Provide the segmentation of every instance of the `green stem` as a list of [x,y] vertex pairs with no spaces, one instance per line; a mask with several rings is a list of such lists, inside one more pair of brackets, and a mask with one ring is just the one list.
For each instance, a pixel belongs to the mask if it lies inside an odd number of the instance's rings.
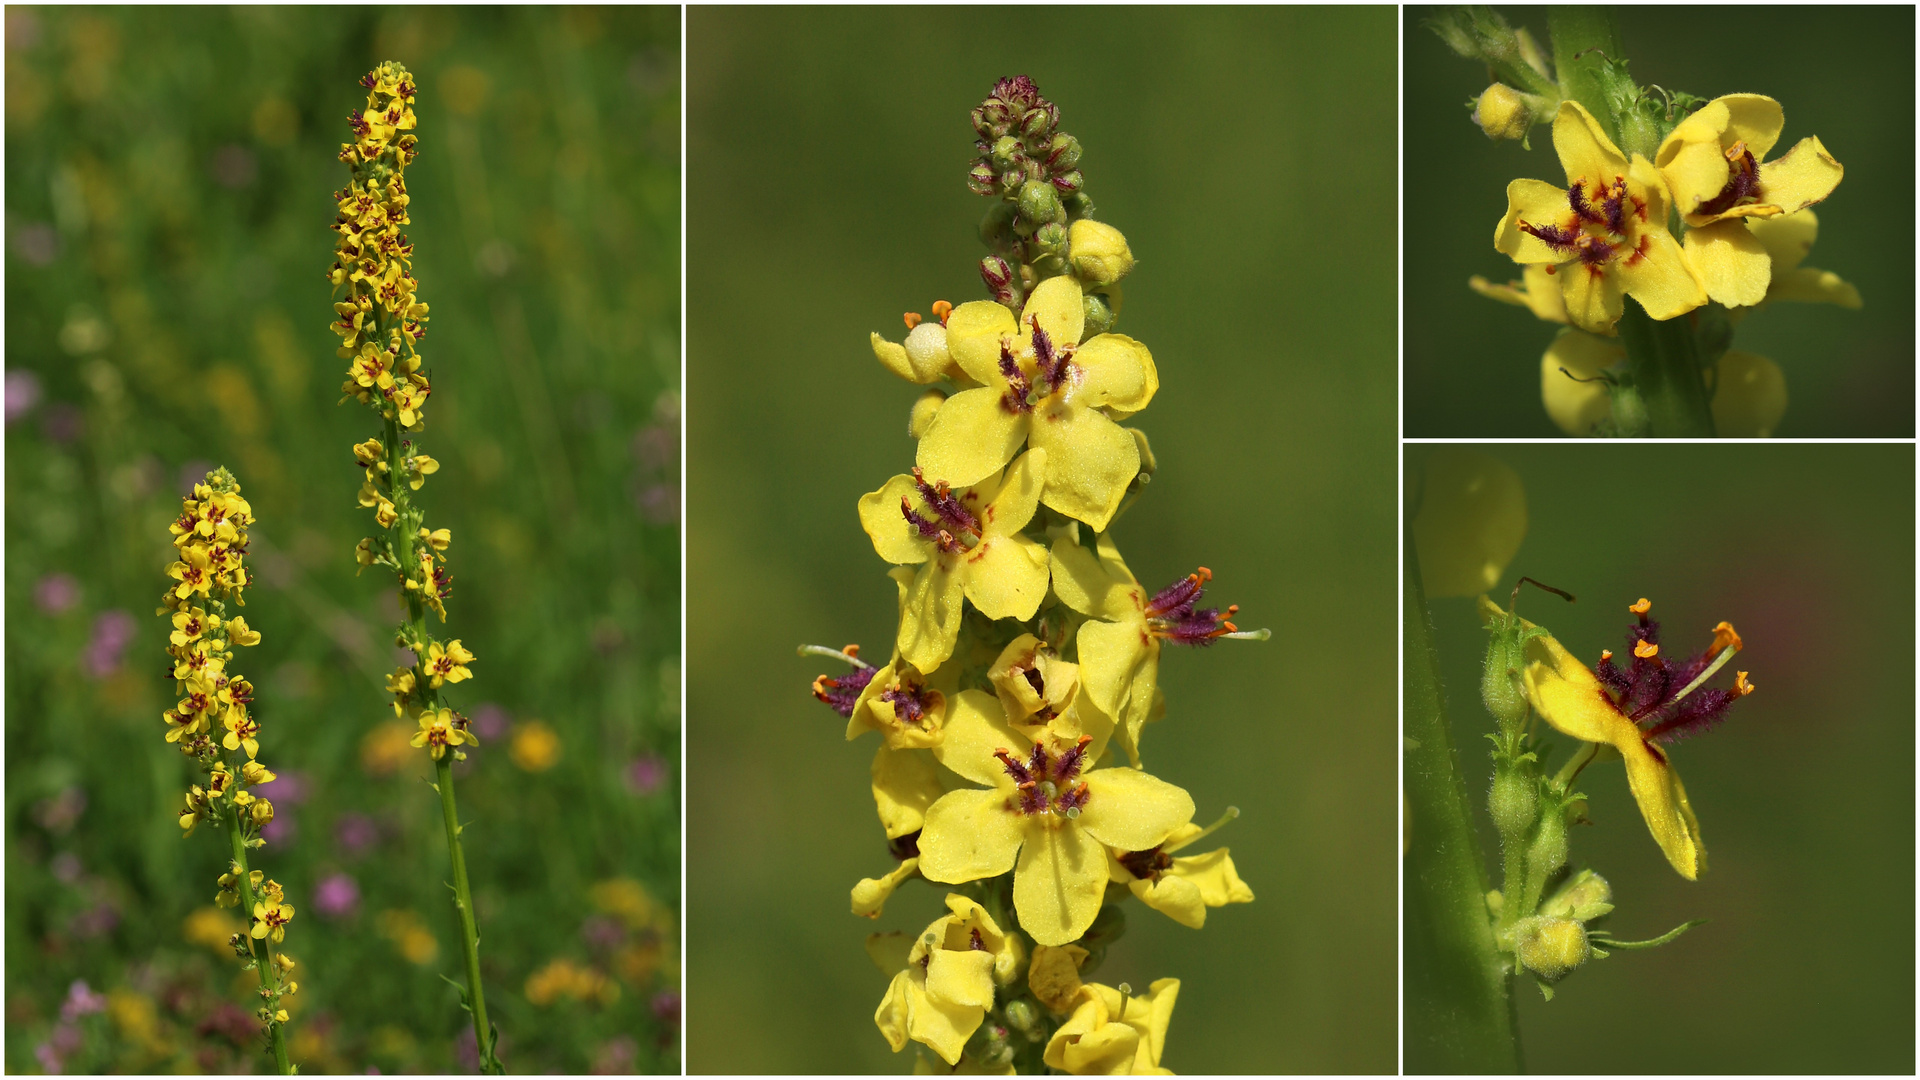
[[[239,820],[240,809],[231,805],[230,798],[223,818],[229,837],[233,861],[238,867],[238,892],[241,899],[244,934],[246,921],[251,916],[256,899],[252,889],[244,829]],[[259,950],[254,949],[255,939],[248,935],[248,951],[253,954],[262,990],[266,991],[270,1009],[277,1000],[278,974],[273,961],[273,949],[266,939],[258,939]],[[290,1076],[294,1072],[289,1060],[284,1034],[284,1024],[270,1019],[267,1024],[271,1048],[278,1073]]]
[[1618,327],[1619,339],[1626,348],[1634,388],[1644,403],[1652,437],[1711,438],[1716,433],[1690,316],[1655,322],[1637,302],[1628,297]]
[[1405,539],[1403,631],[1404,635],[1405,780],[1409,835],[1405,868],[1405,1065],[1410,1072],[1518,1073],[1520,1055],[1509,979],[1496,945],[1486,903],[1485,866],[1448,728],[1415,547],[1410,531]]
[[1610,138],[1619,143],[1619,132],[1609,91],[1611,84],[1607,60],[1624,60],[1623,47],[1610,10],[1599,6],[1573,5],[1551,7],[1548,17],[1555,71],[1560,81],[1560,92],[1563,98],[1577,101],[1600,122]]
[[487,1017],[480,971],[478,947],[479,937],[473,909],[457,814],[451,767],[453,758],[450,752],[436,762],[436,787],[440,796],[453,876],[454,905],[459,919],[468,988],[469,1003],[483,1072],[497,1074],[504,1071],[495,1056],[492,1028]]

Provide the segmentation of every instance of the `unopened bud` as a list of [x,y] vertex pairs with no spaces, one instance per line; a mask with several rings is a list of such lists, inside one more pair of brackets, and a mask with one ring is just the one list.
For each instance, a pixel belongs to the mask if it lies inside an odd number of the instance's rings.
[[951,363],[947,342],[946,328],[938,322],[927,321],[916,325],[907,336],[904,347],[910,365],[916,376],[914,381],[923,383],[930,382],[942,375]]
[[996,177],[993,167],[985,162],[978,162],[971,169],[967,178],[967,184],[974,193],[982,195],[989,195],[993,193]]
[[1023,137],[1030,140],[1038,139],[1050,133],[1054,122],[1054,117],[1049,109],[1036,107],[1028,111],[1022,119],[1021,130]]
[[1577,920],[1535,917],[1523,921],[1514,928],[1515,953],[1524,966],[1545,981],[1556,981],[1589,959],[1591,952],[1584,925]]
[[1525,721],[1529,705],[1519,677],[1525,666],[1521,630],[1516,621],[1497,609],[1498,615],[1491,626],[1488,648],[1483,667],[1481,690],[1484,705],[1496,720],[1504,733],[1516,733]]
[[1541,818],[1537,832],[1527,850],[1530,873],[1546,879],[1566,864],[1568,853],[1568,841],[1565,810],[1559,804],[1553,802]]
[[1013,1059],[1013,1048],[1008,1039],[1008,1030],[1005,1026],[989,1021],[979,1026],[965,1045],[966,1056],[974,1061],[983,1065],[998,1067],[1010,1065]]
[[1049,144],[1046,164],[1049,169],[1055,172],[1064,172],[1075,169],[1082,153],[1082,148],[1077,139],[1065,133],[1054,134]]
[[970,118],[975,131],[983,137],[990,137],[993,133],[991,129],[992,125],[984,106],[977,106],[971,111]]
[[1074,221],[1070,230],[1070,257],[1074,272],[1085,284],[1104,285],[1119,281],[1134,268],[1134,259],[1124,235],[1112,226],[1088,219]]
[[1050,182],[1056,190],[1063,195],[1076,193],[1081,190],[1084,185],[1084,177],[1077,169],[1052,177]]
[[1583,922],[1595,919],[1612,911],[1610,886],[1605,879],[1589,868],[1576,874],[1539,908],[1541,916],[1557,918],[1570,918]]
[[1091,218],[1095,213],[1095,206],[1091,198],[1082,190],[1065,195],[1063,201],[1072,219]]
[[982,259],[980,266],[982,279],[988,287],[996,292],[1005,288],[1013,281],[1013,270],[1004,258],[994,255]]
[[1538,800],[1536,786],[1532,779],[1513,769],[1502,769],[1496,773],[1489,795],[1489,812],[1505,843],[1511,843],[1524,836],[1533,824],[1538,814]]
[[1066,245],[1068,238],[1067,229],[1058,222],[1050,222],[1036,231],[1032,239],[1036,256],[1049,256],[1059,254]]
[[1507,84],[1495,82],[1481,95],[1472,114],[1472,119],[1490,139],[1519,140],[1526,135],[1534,119],[1532,110],[1525,96]]
[[1009,135],[1001,137],[995,141],[989,153],[990,160],[995,169],[1003,173],[1011,171],[1023,161],[1020,142],[1014,136]]
[[946,394],[939,390],[933,389],[925,392],[916,400],[910,411],[908,429],[910,437],[917,439],[924,437],[940,407],[946,399]]
[[1118,311],[1114,298],[1099,293],[1088,293],[1083,295],[1084,328],[1082,333],[1088,338],[1111,331],[1117,321]]
[[1041,1022],[1041,1012],[1031,1002],[1023,998],[1016,998],[1005,1006],[1002,1011],[1010,1028],[1020,1033],[1030,1041],[1037,1041],[1047,1034]]
[[1028,181],[1021,186],[1019,193],[1019,209],[1021,218],[1029,233],[1044,223],[1065,220],[1065,211],[1059,195],[1051,184],[1039,181]]

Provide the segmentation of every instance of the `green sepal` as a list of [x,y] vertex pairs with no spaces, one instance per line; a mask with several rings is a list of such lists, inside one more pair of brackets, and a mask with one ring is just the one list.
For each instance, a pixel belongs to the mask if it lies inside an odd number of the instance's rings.
[[1702,918],[1689,921],[1656,938],[1635,942],[1624,942],[1609,938],[1594,937],[1590,939],[1593,943],[1600,944],[1613,948],[1628,949],[1643,949],[1656,947],[1671,942],[1691,928],[1707,923],[1709,919]]

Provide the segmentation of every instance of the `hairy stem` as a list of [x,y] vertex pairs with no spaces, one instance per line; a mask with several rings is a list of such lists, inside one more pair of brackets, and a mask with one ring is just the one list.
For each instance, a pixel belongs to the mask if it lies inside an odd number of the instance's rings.
[[[251,917],[256,898],[253,892],[248,864],[245,832],[239,817],[241,811],[229,802],[224,816],[234,863],[238,866],[238,888],[242,909],[243,934],[247,933],[246,922]],[[264,938],[257,940],[248,935],[248,949],[254,958],[262,990],[272,998],[279,987],[279,974],[274,964],[271,944]],[[284,1034],[284,1025],[275,1020],[268,1020],[267,1025],[271,1049],[278,1073],[290,1076],[294,1072],[289,1060]]]
[[436,787],[439,793],[451,862],[453,880],[454,906],[461,926],[461,940],[469,992],[469,1002],[482,1069],[485,1073],[496,1074],[504,1071],[495,1057],[492,1027],[487,1017],[479,964],[479,937],[473,909],[457,814],[451,767],[453,756],[449,753],[436,762]]
[[1628,297],[1618,326],[1620,342],[1626,347],[1634,386],[1644,402],[1651,436],[1670,438],[1711,438],[1716,434],[1703,372],[1689,316],[1655,322],[1637,302]]
[[1521,1064],[1509,981],[1497,949],[1487,908],[1484,860],[1471,820],[1468,794],[1451,744],[1414,542],[1410,530],[1405,538],[1403,630],[1404,636],[1405,796],[1409,820],[1405,875],[1405,1064],[1410,1072],[1515,1073]]

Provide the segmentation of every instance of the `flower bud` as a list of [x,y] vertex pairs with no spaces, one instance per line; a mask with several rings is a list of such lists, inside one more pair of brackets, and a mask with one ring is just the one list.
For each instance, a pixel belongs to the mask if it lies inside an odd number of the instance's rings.
[[1489,808],[1490,814],[1505,844],[1523,836],[1533,824],[1538,814],[1538,801],[1535,783],[1530,778],[1510,768],[1503,768],[1496,773],[1489,796]]
[[1030,1041],[1039,1041],[1047,1036],[1047,1030],[1041,1022],[1041,1011],[1025,998],[1016,998],[1006,1004],[1002,1011],[1010,1028],[1024,1036]]
[[1539,915],[1555,918],[1571,918],[1584,922],[1595,919],[1612,911],[1610,886],[1605,879],[1590,869],[1577,873],[1551,897],[1541,904]]
[[1568,852],[1566,814],[1563,807],[1554,802],[1541,817],[1538,829],[1527,850],[1529,873],[1543,879],[1548,878],[1566,864]]
[[908,432],[911,438],[918,439],[923,437],[929,429],[940,406],[945,402],[947,396],[942,390],[930,389],[921,395],[912,406],[909,417]]
[[1588,959],[1591,953],[1584,925],[1577,920],[1535,917],[1523,921],[1514,927],[1515,953],[1524,966],[1545,981],[1556,981]]
[[1084,336],[1091,337],[1111,331],[1117,320],[1118,312],[1113,298],[1097,293],[1088,293],[1083,295],[1084,327]]
[[272,821],[274,816],[274,809],[270,801],[264,799],[260,799],[253,802],[251,809],[251,816],[255,826],[262,826]]
[[1048,135],[1051,131],[1055,118],[1048,108],[1035,107],[1027,111],[1021,122],[1021,132],[1023,137],[1029,140],[1036,140]]
[[1008,135],[996,139],[989,152],[989,158],[994,168],[1003,173],[1011,171],[1024,160],[1018,138]]
[[1525,666],[1524,649],[1519,626],[1501,611],[1490,626],[1489,644],[1483,668],[1481,690],[1484,705],[1500,726],[1502,732],[1512,736],[1526,720],[1528,704],[1519,676]]
[[1090,197],[1082,190],[1066,194],[1063,200],[1071,219],[1089,218],[1095,215],[1095,206]]
[[970,171],[967,178],[968,187],[975,193],[981,195],[989,195],[993,193],[996,178],[993,168],[987,162],[977,162]]
[[974,130],[984,138],[993,136],[992,125],[985,106],[976,106],[971,112],[970,117]]
[[1471,117],[1490,139],[1518,140],[1526,135],[1533,121],[1533,115],[1525,96],[1506,84],[1495,82],[1480,96]]
[[978,1064],[995,1067],[1004,1067],[1010,1065],[1013,1059],[1013,1048],[1008,1039],[1008,1029],[1004,1026],[989,1020],[979,1026],[965,1045],[965,1056]]
[[1028,233],[1045,223],[1065,220],[1064,206],[1053,186],[1043,181],[1028,181],[1019,188],[1019,209],[1022,223],[1026,225]]
[[1084,177],[1079,171],[1075,170],[1052,177],[1050,182],[1057,191],[1064,195],[1076,193],[1084,186]]
[[1045,162],[1050,171],[1063,172],[1075,169],[1082,153],[1082,148],[1077,139],[1065,133],[1054,134],[1049,143]]
[[1134,259],[1124,235],[1112,226],[1089,219],[1074,221],[1069,232],[1071,261],[1075,274],[1087,285],[1102,285],[1117,282],[1128,274],[1134,266]]
[[909,363],[916,376],[914,381],[922,383],[930,382],[942,376],[952,362],[947,347],[947,329],[939,323],[929,321],[918,324],[908,333],[904,346]]
[[1032,239],[1036,257],[1056,256],[1067,245],[1068,235],[1066,228],[1058,222],[1049,222],[1036,231]]

